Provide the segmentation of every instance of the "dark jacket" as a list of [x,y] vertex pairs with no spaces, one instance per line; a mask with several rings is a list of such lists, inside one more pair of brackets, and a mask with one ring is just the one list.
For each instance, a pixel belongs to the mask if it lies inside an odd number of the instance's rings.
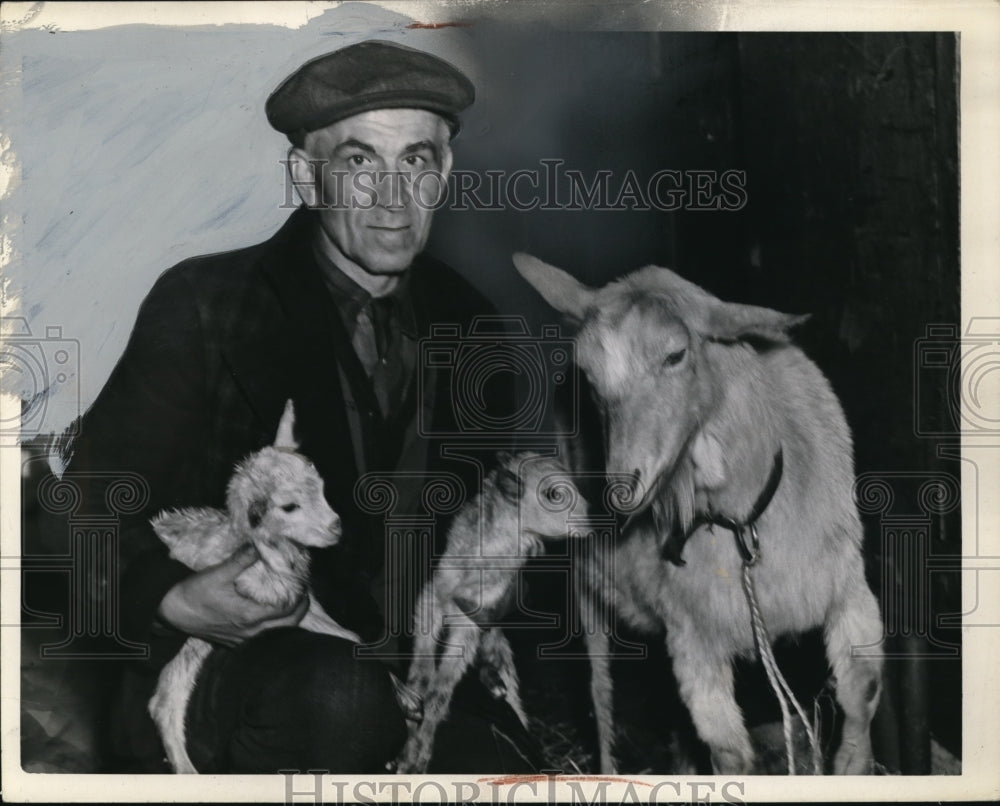
[[[337,359],[351,370],[352,351],[309,246],[317,223],[312,212],[300,208],[270,240],[248,248],[188,260],[162,274],[142,305],[128,345],[101,394],[83,419],[70,469],[83,472],[140,474],[150,488],[147,507],[120,523],[120,619],[124,637],[151,645],[151,658],[130,671],[135,696],[118,719],[142,719],[160,667],[178,650],[185,636],[154,626],[155,610],[166,592],[190,571],[171,559],[149,525],[149,518],[162,509],[183,506],[224,506],[224,493],[235,463],[273,440],[286,399],[294,399],[300,452],[312,459],[326,483],[326,496],[344,523],[345,543],[313,559],[314,588],[331,615],[370,640],[383,630],[380,610],[370,586],[381,570],[381,516],[360,511],[354,490],[358,479]],[[433,324],[456,324],[465,334],[473,317],[495,313],[489,303],[452,269],[422,255],[411,268],[411,289],[421,337],[428,335]],[[430,372],[415,385],[410,415],[426,405],[421,430],[429,435],[414,454],[430,474],[443,467],[439,434],[456,433],[449,367]],[[468,462],[452,462],[448,470],[462,475],[470,498],[478,475]],[[379,417],[373,394],[354,394],[361,417]],[[368,433],[386,435],[389,457],[401,429],[378,427]],[[96,483],[88,490],[87,505],[99,510],[104,491]]]

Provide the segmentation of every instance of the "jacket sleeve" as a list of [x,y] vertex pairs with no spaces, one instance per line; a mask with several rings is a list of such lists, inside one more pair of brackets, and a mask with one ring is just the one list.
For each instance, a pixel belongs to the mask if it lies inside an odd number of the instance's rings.
[[162,275],[142,304],[126,349],[96,401],[84,416],[69,468],[78,474],[87,508],[96,513],[108,507],[104,497],[110,483],[126,474],[149,493],[144,508],[119,520],[119,624],[126,639],[151,644],[153,663],[171,656],[185,636],[154,623],[160,600],[171,587],[191,572],[185,566],[171,559],[149,524],[150,518],[164,508],[200,503],[197,487],[199,446],[204,446],[210,418],[205,373],[205,339],[193,292],[182,271],[177,268]]

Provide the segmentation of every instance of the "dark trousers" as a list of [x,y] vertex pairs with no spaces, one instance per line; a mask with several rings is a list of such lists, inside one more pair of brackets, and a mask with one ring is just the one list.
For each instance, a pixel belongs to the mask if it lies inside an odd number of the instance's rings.
[[[343,774],[385,774],[385,764],[397,756],[407,738],[406,724],[397,703],[386,667],[377,659],[355,658],[352,643],[290,627],[272,630],[231,649],[213,648],[200,673],[187,711],[187,745],[190,758],[201,773],[273,773],[279,770],[322,770]],[[493,699],[473,673],[457,687],[450,716],[437,731],[434,755],[428,772],[461,774],[474,772],[533,773],[544,765],[542,754],[507,704]]]

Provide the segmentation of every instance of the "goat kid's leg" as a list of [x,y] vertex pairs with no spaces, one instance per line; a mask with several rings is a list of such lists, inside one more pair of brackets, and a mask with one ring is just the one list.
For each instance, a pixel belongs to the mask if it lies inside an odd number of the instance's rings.
[[185,774],[198,774],[187,753],[185,722],[187,706],[194,688],[198,672],[211,649],[211,644],[196,638],[189,638],[180,651],[161,671],[156,690],[148,705],[149,712],[160,734],[169,761],[176,773]]
[[[882,662],[881,654],[882,624],[876,599],[864,583],[853,586],[852,591],[832,607],[825,624],[825,635],[828,659],[836,680],[836,697],[845,714],[841,744],[834,759],[833,774],[870,774],[872,770],[872,755],[870,725],[881,695]],[[856,656],[854,650],[865,653]]]
[[735,699],[732,658],[709,650],[689,633],[682,637],[668,631],[667,641],[681,695],[690,712],[698,735],[710,748],[714,774],[745,774],[751,772],[754,762],[754,752],[742,713]]
[[262,560],[258,560],[234,578],[234,587],[239,594],[260,604],[280,606],[287,605],[296,600],[301,593],[301,586],[296,590],[296,583],[282,575],[273,572]]
[[424,698],[422,722],[415,728],[401,754],[397,768],[398,773],[424,773],[432,755],[434,737],[438,726],[448,715],[451,699],[455,688],[476,656],[482,633],[477,625],[465,616],[454,616],[454,621],[443,629],[444,639],[451,641],[457,641],[461,648],[459,654],[453,654],[446,649],[437,666],[435,674],[431,677]]
[[343,627],[332,618],[326,612],[310,592],[309,597],[309,608],[298,626],[303,629],[316,633],[325,634],[352,642],[357,643],[361,642],[360,636],[348,629]]
[[483,666],[480,673],[481,678],[487,687],[496,698],[504,697],[526,728],[528,724],[519,693],[519,683],[511,645],[500,628],[494,627],[486,631],[482,638],[479,653]]
[[432,586],[428,584],[421,595],[414,610],[413,641],[413,656],[410,663],[406,685],[421,697],[425,697],[435,673],[438,650],[437,644],[443,630],[443,608],[433,595]]

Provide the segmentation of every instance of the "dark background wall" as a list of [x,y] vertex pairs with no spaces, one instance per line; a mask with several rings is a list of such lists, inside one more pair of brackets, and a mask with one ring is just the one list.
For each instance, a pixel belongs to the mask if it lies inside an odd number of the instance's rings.
[[[539,169],[541,159],[559,159],[588,176],[610,169],[614,189],[630,169],[644,182],[660,168],[746,171],[746,204],[740,211],[442,210],[430,248],[464,272],[509,312],[525,313],[535,325],[554,318],[510,267],[510,252],[526,250],[597,285],[648,262],[669,266],[724,298],[813,315],[797,339],[833,382],[854,432],[858,475],[874,474],[891,489],[892,506],[864,508],[871,583],[884,600],[890,660],[882,759],[916,773],[929,765],[926,726],[955,754],[960,755],[961,685],[958,631],[934,628],[935,615],[960,611],[958,573],[922,576],[927,554],[961,554],[961,534],[957,507],[922,508],[921,483],[958,481],[958,461],[936,456],[939,445],[954,444],[955,425],[943,373],[920,364],[918,353],[929,326],[959,324],[957,38],[947,33],[722,34],[518,32],[483,26],[472,32],[488,82],[455,145],[456,166],[477,171]],[[917,524],[905,534],[894,525]],[[932,580],[928,590],[916,578]]]

